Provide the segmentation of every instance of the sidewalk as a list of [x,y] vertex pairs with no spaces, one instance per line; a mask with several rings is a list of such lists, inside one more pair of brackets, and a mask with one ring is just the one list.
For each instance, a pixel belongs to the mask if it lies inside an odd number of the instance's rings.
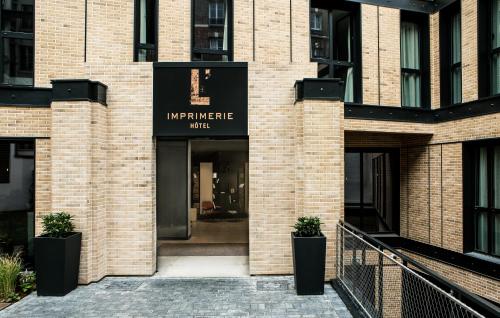
[[296,296],[293,284],[293,277],[285,276],[232,278],[188,278],[124,277],[108,277],[97,283],[81,286],[64,297],[37,297],[36,292],[0,312],[0,318],[14,317],[18,318],[25,317],[35,318],[40,317],[162,317],[325,317],[351,317],[345,305],[330,285],[325,285],[325,294],[321,296]]

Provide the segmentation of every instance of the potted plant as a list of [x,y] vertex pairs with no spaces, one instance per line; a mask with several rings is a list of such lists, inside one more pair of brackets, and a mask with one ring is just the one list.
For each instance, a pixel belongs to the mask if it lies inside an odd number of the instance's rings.
[[63,296],[77,287],[80,261],[81,239],[82,235],[78,232],[73,232],[74,228],[72,221],[72,216],[63,212],[43,216],[42,220],[43,232],[41,236],[34,238],[35,260],[37,294],[40,296]]
[[298,295],[320,295],[324,293],[325,271],[326,238],[321,231],[321,220],[317,217],[299,217],[294,227],[295,231],[291,233],[295,284],[296,290]]

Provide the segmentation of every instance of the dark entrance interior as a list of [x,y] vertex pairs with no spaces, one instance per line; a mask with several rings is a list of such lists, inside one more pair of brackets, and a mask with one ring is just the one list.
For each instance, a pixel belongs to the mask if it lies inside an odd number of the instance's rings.
[[35,211],[34,207],[35,173],[35,148],[33,140],[0,140],[0,254],[6,253],[11,254],[19,254],[28,262],[32,262],[33,250],[34,224]]
[[191,139],[187,140],[157,140],[157,228],[159,256],[243,256],[248,254],[248,141],[244,139]]
[[377,233],[386,232],[399,234],[399,149],[395,150],[391,149],[347,149],[345,155],[345,220],[350,224],[368,233]]

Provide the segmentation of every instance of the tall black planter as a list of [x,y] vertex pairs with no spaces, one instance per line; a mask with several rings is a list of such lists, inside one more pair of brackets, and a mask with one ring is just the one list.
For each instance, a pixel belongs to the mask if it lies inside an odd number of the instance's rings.
[[325,273],[326,236],[314,237],[296,237],[292,232],[292,245],[295,283],[296,289],[298,295],[320,295],[324,293]]
[[37,294],[40,296],[63,296],[77,287],[78,283],[81,243],[82,233],[72,233],[68,236],[63,238],[56,238],[40,236],[34,238],[35,264],[36,274]]

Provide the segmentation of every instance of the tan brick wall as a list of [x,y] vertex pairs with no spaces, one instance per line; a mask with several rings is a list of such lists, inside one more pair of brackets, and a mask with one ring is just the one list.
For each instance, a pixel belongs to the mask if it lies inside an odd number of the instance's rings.
[[91,130],[92,110],[89,102],[52,102],[52,111],[51,151],[52,193],[52,208],[56,211],[64,211],[71,214],[74,218],[76,230],[82,232],[82,247],[79,282],[86,283],[92,281],[92,268],[91,264],[92,246],[92,220],[91,212],[92,206],[91,202],[92,198],[90,186],[92,181],[91,170],[91,158],[92,154],[91,143],[92,134]]
[[477,0],[461,0],[461,7],[462,53],[462,98],[463,102],[474,100],[478,99],[478,60],[477,55],[478,50],[477,41],[477,30],[478,32],[477,23]]
[[379,8],[380,30],[380,104],[387,106],[401,106],[401,73],[400,50],[400,11],[396,9],[381,7]]
[[362,49],[361,62],[362,60],[362,77],[363,99],[363,103],[373,105],[379,105],[379,69],[378,65],[379,59],[379,45],[378,30],[380,26],[377,21],[378,7],[373,5],[361,4],[361,27]]
[[[160,36],[158,38],[158,61],[189,61],[191,58],[191,1],[165,0],[159,2],[159,26],[158,31]],[[236,6],[239,10],[239,4],[246,1],[236,1]],[[131,31],[126,35],[128,39],[132,39],[130,35]],[[133,2],[129,0],[129,5],[133,8]],[[235,22],[235,29],[238,24]],[[235,13],[240,12],[235,9]],[[129,52],[130,57],[133,54]],[[117,2],[124,3],[118,0]],[[235,43],[236,45],[236,36]]]
[[108,84],[107,107],[107,141],[106,148],[107,152],[106,167],[107,187],[106,192],[106,257],[107,275],[152,275],[156,268],[156,250],[155,177],[154,147],[152,133],[152,67],[150,63],[140,63],[136,64],[114,64],[92,67],[93,79]]
[[85,1],[50,0],[52,1],[35,1],[35,20],[34,24],[35,28],[35,55],[34,70],[35,86],[39,86],[50,87],[50,79],[73,78],[83,78],[84,41],[85,11]]
[[305,101],[297,107],[303,107],[303,143],[302,162],[295,163],[302,167],[303,190],[301,194],[303,202],[303,209],[294,211],[296,216],[309,215],[319,216],[323,223],[322,230],[327,238],[327,253],[326,278],[332,278],[335,273],[334,263],[335,249],[336,225],[339,219],[343,218],[344,200],[343,182],[344,178],[344,142],[343,119],[343,103],[325,101],[321,102],[315,101]]
[[363,4],[361,6],[362,52],[362,74],[363,96],[363,103],[367,104],[391,106],[401,106],[401,82],[400,45],[400,11],[396,9]]
[[52,211],[51,187],[52,181],[51,166],[52,162],[51,157],[51,140],[46,138],[42,139],[36,139],[35,146],[35,183],[36,187],[35,192],[35,234],[37,235],[41,234],[42,230],[41,222],[42,216],[47,214]]
[[[123,63],[132,62],[133,58],[134,24],[134,1],[106,0],[87,1],[87,34],[86,65],[95,65],[113,63]],[[86,76],[83,78],[88,78],[88,74],[84,73]],[[162,15],[158,21],[162,21]],[[84,61],[81,56],[80,60]]]
[[51,109],[44,107],[24,107],[0,106],[0,137],[50,137],[51,115]]
[[82,249],[79,282],[84,283],[98,280],[106,274],[106,208],[105,195],[106,191],[107,119],[105,106],[99,104],[84,101],[80,102],[52,102],[51,156],[51,190],[52,208],[56,211],[64,211],[73,215],[77,232],[82,231]]
[[429,199],[429,179],[430,175],[429,166],[429,154],[428,147],[423,147],[418,147],[408,148],[406,157],[401,159],[406,161],[406,171],[402,172],[406,175],[407,184],[405,188],[406,192],[407,208],[400,212],[406,213],[406,224],[401,224],[401,227],[406,227],[407,236],[416,240],[429,243],[429,222],[430,218]]
[[316,71],[314,64],[309,63],[305,65],[287,64],[280,65],[272,64],[249,63],[249,186],[250,192],[249,206],[250,248],[250,274],[267,274],[292,273],[290,231],[295,218],[295,172],[297,105],[293,105],[294,99],[293,83],[298,76],[309,77],[314,75]]
[[439,22],[440,17],[438,11],[437,13],[431,14],[429,18],[429,28],[430,32],[429,36],[430,42],[430,82],[431,104],[431,108],[438,108],[440,104],[440,49],[439,44],[440,46],[439,35],[440,37]]
[[433,124],[417,123],[411,123],[411,124],[403,122],[383,121],[368,120],[356,119],[349,118],[345,120],[344,127],[346,131],[355,132],[383,133],[394,134],[403,134],[426,135],[432,135],[437,127]]

